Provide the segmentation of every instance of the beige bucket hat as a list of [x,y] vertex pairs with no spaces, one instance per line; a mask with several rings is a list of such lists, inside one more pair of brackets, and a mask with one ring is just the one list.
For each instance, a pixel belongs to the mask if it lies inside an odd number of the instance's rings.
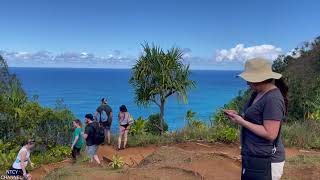
[[255,83],[262,82],[269,79],[279,79],[283,76],[281,74],[273,72],[272,69],[272,67],[268,60],[261,58],[254,58],[246,61],[245,66],[245,71],[238,75],[238,76],[249,82]]

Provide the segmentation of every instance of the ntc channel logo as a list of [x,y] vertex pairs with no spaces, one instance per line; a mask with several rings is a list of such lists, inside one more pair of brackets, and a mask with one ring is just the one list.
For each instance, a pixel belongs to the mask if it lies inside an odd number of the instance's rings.
[[15,179],[23,179],[23,176],[18,175],[18,170],[6,170],[6,174],[10,174],[10,176],[8,175],[0,175],[0,179],[2,180]]

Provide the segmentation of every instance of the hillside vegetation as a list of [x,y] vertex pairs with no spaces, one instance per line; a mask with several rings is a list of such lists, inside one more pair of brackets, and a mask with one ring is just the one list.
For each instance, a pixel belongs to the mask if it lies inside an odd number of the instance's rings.
[[69,155],[70,153],[69,147],[65,147],[65,145],[70,143],[71,131],[71,123],[74,118],[72,112],[68,110],[62,102],[58,101],[55,108],[49,108],[43,107],[38,103],[36,95],[32,100],[29,99],[24,91],[18,78],[9,72],[8,67],[4,59],[0,55],[0,172],[1,172],[9,168],[12,164],[22,144],[31,138],[36,139],[36,147],[31,158],[35,165],[39,166],[44,163],[55,162],[63,159]]

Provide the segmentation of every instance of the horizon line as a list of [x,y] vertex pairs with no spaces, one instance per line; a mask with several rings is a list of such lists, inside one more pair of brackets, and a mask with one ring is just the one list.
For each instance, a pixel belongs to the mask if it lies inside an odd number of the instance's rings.
[[[129,70],[132,68],[128,67],[56,67],[50,66],[52,67],[40,66],[8,66],[8,68],[18,68],[41,69],[100,69],[123,70]],[[240,71],[243,69],[214,69],[196,68],[190,68],[190,70],[208,71]]]

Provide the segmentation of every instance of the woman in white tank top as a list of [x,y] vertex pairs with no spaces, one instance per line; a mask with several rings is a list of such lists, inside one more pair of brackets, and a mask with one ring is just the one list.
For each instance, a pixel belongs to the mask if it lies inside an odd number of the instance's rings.
[[26,168],[29,162],[32,168],[33,166],[33,164],[30,159],[30,150],[34,147],[35,141],[33,140],[29,140],[20,150],[17,156],[15,161],[10,169],[9,169],[7,174],[10,176],[23,176],[24,179],[28,179],[29,180],[32,178],[30,174],[26,171]]
[[119,120],[119,129],[118,146],[118,150],[122,149],[121,148],[121,144],[123,134],[124,136],[124,142],[123,149],[127,148],[126,147],[127,142],[127,138],[131,123],[131,117],[125,105],[121,105],[123,106],[120,106],[120,111],[118,116]]

